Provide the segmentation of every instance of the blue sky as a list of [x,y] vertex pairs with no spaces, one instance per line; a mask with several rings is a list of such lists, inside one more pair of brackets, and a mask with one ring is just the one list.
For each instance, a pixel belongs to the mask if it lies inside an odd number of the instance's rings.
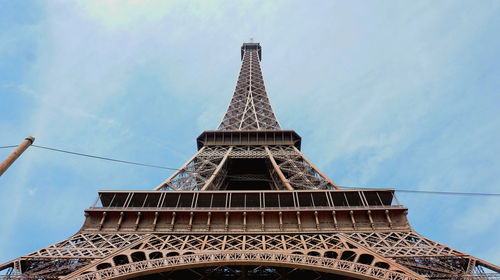
[[[390,187],[439,191],[500,192],[500,52],[500,1],[318,1],[190,1],[5,1],[0,2],[0,146],[16,144],[29,135],[36,136],[36,144],[103,156],[179,168],[195,151],[195,137],[206,129],[215,129],[229,102],[240,66],[239,46],[252,37],[263,45],[262,66],[268,92],[278,118],[284,128],[296,130],[303,138],[303,153],[337,184],[351,186]],[[78,231],[84,219],[83,210],[95,201],[99,189],[152,189],[170,175],[169,171],[100,161],[30,148],[0,179],[0,264],[68,237]],[[445,196],[400,193],[399,200],[409,208],[410,222],[416,231],[430,238],[500,265],[500,198]],[[2,159],[10,153],[10,149],[0,149]]]

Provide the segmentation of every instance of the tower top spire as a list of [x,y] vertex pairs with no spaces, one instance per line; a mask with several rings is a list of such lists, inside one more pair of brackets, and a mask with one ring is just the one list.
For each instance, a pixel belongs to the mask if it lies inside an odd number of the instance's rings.
[[241,50],[241,55],[242,63],[235,90],[227,110],[221,122],[218,127],[218,130],[281,130],[281,127],[275,116],[266,91],[261,69],[260,62],[262,57],[260,43],[251,43],[243,43]]
[[253,42],[253,38],[251,38],[249,43],[243,43],[243,44],[241,48],[241,59],[243,60],[244,53],[248,50],[249,51],[253,50],[258,52],[258,56],[260,61],[262,58],[262,53],[260,43],[257,43]]

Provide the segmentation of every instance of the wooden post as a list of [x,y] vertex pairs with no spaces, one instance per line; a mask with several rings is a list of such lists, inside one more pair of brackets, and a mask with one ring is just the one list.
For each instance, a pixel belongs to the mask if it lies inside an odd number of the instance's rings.
[[35,139],[33,136],[29,136],[7,157],[0,165],[0,176],[4,175],[3,174],[24,151],[31,145],[32,145]]

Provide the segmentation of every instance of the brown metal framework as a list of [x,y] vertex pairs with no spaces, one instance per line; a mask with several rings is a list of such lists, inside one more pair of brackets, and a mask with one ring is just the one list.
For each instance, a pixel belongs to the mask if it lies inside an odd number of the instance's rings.
[[310,162],[300,151],[301,137],[294,131],[281,129],[268,99],[260,66],[261,48],[259,43],[244,43],[241,49],[242,65],[235,91],[226,113],[216,131],[204,131],[197,139],[198,152],[180,168],[152,191],[101,191],[95,204],[85,210],[86,221],[78,233],[65,240],[9,262],[0,266],[6,273],[4,279],[306,279],[388,279],[393,280],[499,278],[500,267],[476,258],[420,236],[410,226],[407,219],[407,209],[398,202],[393,189],[363,190],[342,190]]

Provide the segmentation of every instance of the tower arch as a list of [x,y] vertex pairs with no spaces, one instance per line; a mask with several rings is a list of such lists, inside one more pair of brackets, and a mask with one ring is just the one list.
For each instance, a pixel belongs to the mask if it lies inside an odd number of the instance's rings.
[[381,268],[377,268],[364,264],[335,259],[306,255],[300,255],[275,252],[212,252],[210,253],[202,253],[187,255],[181,255],[147,260],[138,262],[134,262],[94,271],[88,271],[81,275],[65,279],[81,280],[102,279],[122,280],[123,279],[136,279],[144,276],[170,272],[191,270],[201,268],[209,268],[238,266],[243,267],[260,267],[272,269],[281,268],[299,269],[305,272],[309,271],[312,274],[320,274],[336,275],[358,279],[383,280],[387,279],[394,280],[407,280],[420,279],[419,277]]

